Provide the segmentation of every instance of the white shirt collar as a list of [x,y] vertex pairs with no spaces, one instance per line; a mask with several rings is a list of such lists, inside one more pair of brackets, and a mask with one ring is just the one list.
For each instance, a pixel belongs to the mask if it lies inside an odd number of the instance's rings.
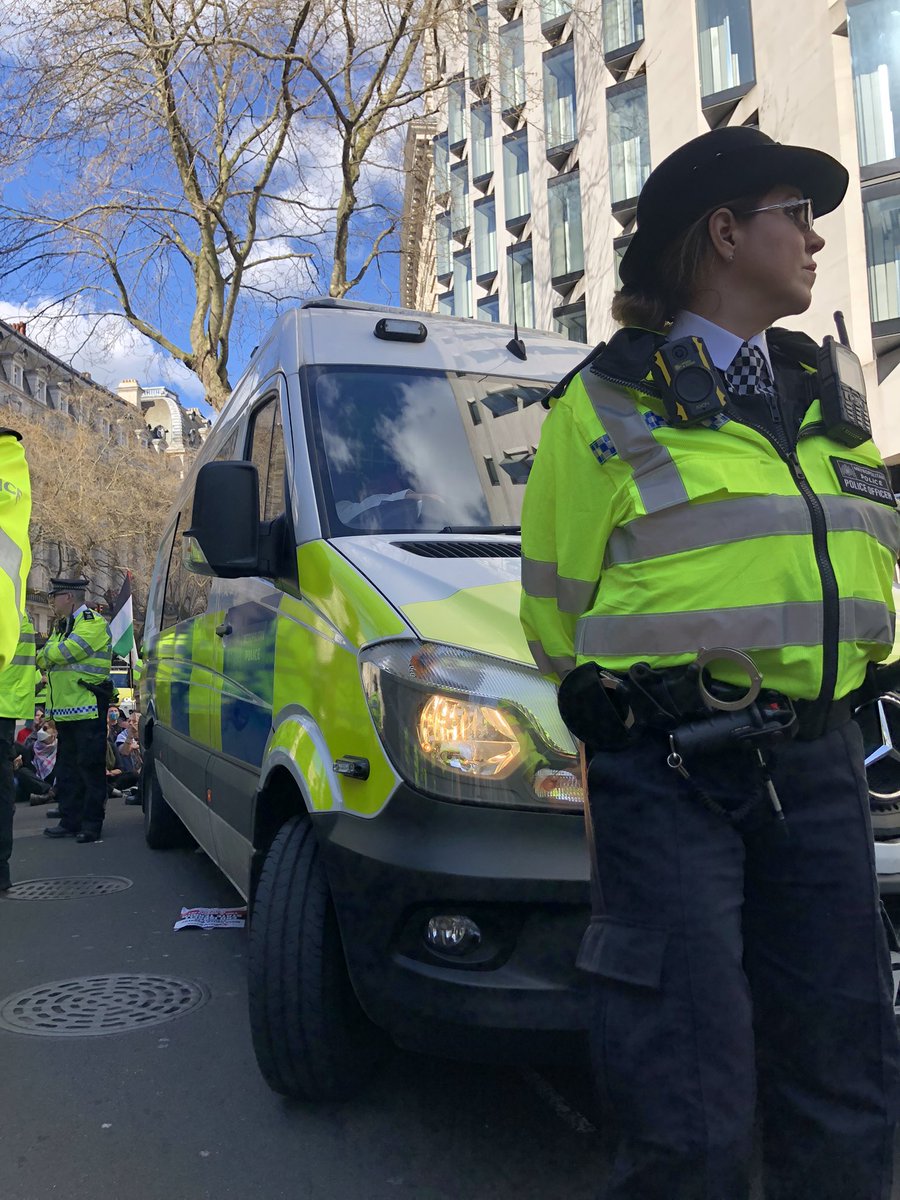
[[[702,339],[715,366],[721,371],[727,371],[743,343],[740,337],[688,310],[682,310],[677,316],[668,334],[669,340],[690,336],[696,336]],[[749,339],[748,344],[759,349],[763,355],[769,368],[771,378],[775,380],[765,335],[761,333]]]
[[73,618],[77,617],[83,612],[88,611],[88,607],[86,603],[78,607],[73,613]]

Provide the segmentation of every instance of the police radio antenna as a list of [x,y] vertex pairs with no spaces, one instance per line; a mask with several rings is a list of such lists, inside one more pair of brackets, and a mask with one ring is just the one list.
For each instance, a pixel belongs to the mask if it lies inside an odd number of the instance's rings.
[[834,312],[833,316],[840,344],[849,348],[850,344],[845,318],[843,312],[839,310]]

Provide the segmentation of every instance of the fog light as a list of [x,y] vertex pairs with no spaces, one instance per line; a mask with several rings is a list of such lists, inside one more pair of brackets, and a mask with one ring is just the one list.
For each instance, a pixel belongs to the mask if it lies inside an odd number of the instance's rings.
[[425,934],[425,941],[430,948],[446,954],[462,955],[478,947],[481,941],[481,931],[475,922],[466,916],[457,915],[433,916],[429,919]]

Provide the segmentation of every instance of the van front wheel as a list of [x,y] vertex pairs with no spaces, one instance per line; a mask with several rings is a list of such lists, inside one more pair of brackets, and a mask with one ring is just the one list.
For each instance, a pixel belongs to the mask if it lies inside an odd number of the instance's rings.
[[353,1094],[372,1072],[378,1060],[382,1036],[368,1020],[357,1001],[348,973],[338,924],[315,834],[307,818],[294,817],[280,829],[263,863],[251,917],[249,939],[249,1014],[254,1050],[261,1071],[269,1086],[280,1094],[314,1101],[344,1099]]
[[193,842],[191,835],[163,796],[152,759],[148,756],[142,767],[139,786],[142,799],[145,841],[150,848],[157,850],[189,847]]

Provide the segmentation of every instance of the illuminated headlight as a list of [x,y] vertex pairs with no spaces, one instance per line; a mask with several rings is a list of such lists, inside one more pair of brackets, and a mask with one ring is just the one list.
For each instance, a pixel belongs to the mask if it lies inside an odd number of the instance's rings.
[[396,640],[371,647],[360,654],[361,674],[369,709],[389,756],[407,783],[430,794],[460,802],[547,809],[579,810],[583,802],[576,748],[558,713],[555,687],[530,668],[456,647]]
[[438,765],[483,778],[498,778],[506,774],[520,757],[519,742],[513,729],[498,709],[435,694],[423,705],[418,721],[418,738],[422,752]]

